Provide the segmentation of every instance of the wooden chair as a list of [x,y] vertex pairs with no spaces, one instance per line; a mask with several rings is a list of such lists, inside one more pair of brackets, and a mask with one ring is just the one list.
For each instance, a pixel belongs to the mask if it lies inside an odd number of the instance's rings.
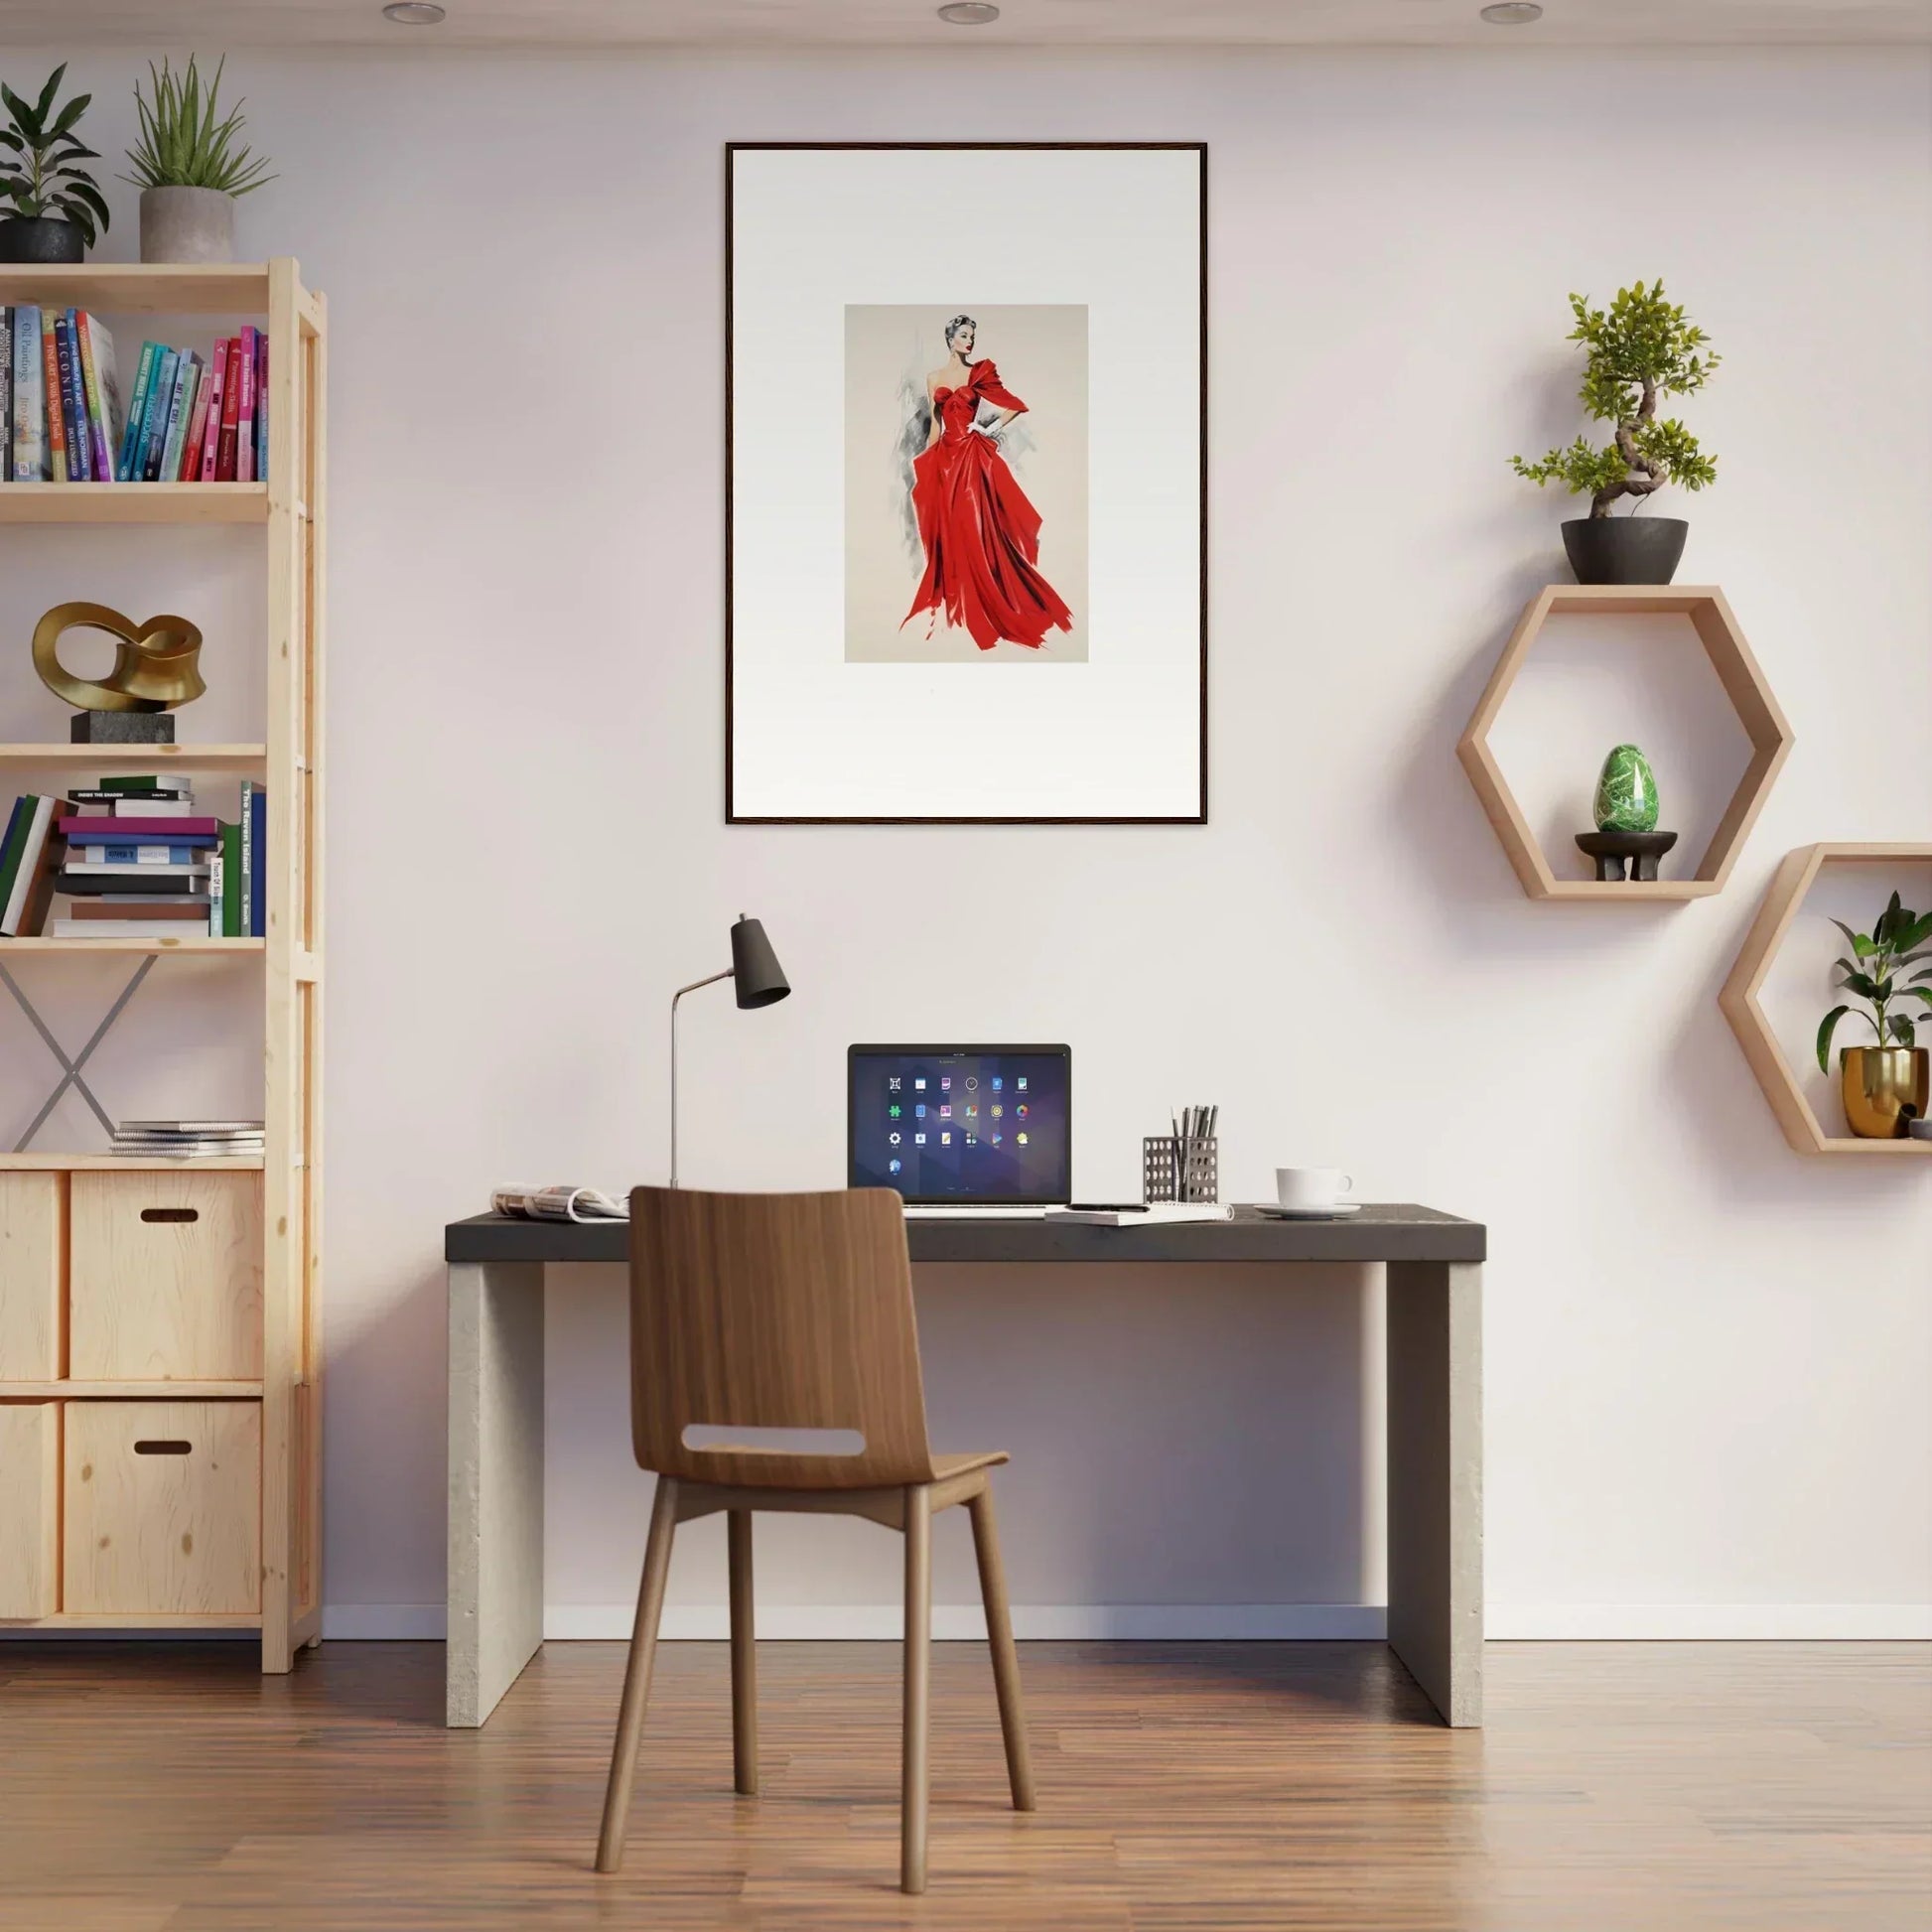
[[[940,1508],[966,1503],[972,1523],[1014,1808],[1033,1811],[1035,1798],[988,1470],[1008,1459],[1003,1451],[935,1456],[928,1445],[902,1205],[892,1190],[738,1195],[641,1187],[631,1193],[631,1411],[635,1459],[658,1477],[597,1859],[600,1872],[619,1869],[673,1538],[678,1523],[727,1511],[735,1786],[742,1795],[758,1792],[751,1517],[756,1510],[856,1514],[904,1534],[904,1588],[901,1889],[916,1894],[926,1889],[931,1519]],[[745,1444],[692,1448],[686,1432],[718,1429],[857,1431],[862,1446],[852,1454],[769,1451]]]

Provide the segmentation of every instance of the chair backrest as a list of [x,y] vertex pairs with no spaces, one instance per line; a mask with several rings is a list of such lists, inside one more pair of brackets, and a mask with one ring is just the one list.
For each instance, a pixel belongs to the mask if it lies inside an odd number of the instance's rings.
[[[932,1478],[902,1206],[898,1193],[877,1188],[801,1194],[734,1194],[640,1186],[631,1193],[631,1411],[635,1459],[646,1469],[683,1479],[787,1488],[853,1488],[927,1482]],[[686,1444],[686,1430],[701,1429],[857,1431],[864,1447],[850,1454]]]

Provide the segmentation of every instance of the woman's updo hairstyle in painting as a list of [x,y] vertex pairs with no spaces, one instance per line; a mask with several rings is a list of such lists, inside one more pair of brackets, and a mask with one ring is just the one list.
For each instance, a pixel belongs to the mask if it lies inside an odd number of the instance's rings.
[[957,334],[963,329],[971,329],[977,334],[977,323],[971,315],[962,314],[956,316],[947,323],[944,333],[946,345],[950,348]]

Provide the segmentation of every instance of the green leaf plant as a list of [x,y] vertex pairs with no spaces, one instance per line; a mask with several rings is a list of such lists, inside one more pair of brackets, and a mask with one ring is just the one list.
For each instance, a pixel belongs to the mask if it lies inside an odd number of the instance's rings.
[[152,100],[136,82],[135,95],[141,136],[127,156],[136,173],[120,178],[139,188],[184,187],[210,189],[236,198],[276,178],[265,173],[269,161],[252,157],[250,149],[234,145],[245,124],[239,99],[224,118],[217,120],[217,99],[224,59],[205,88],[192,54],[183,72],[176,74],[165,58],[158,71],[150,62]]
[[[1842,921],[1834,920],[1850,944],[1853,956],[1836,960],[1837,988],[1850,991],[1871,1009],[1863,1017],[1873,1026],[1877,1044],[1910,1047],[1917,1044],[1915,1021],[1910,1013],[1889,1011],[1894,1002],[1915,1000],[1932,1006],[1932,911],[1921,915],[1903,906],[1895,892],[1868,935],[1857,933]],[[1831,1041],[1840,1020],[1853,1009],[1850,1003],[1835,1007],[1822,1021],[1817,1037],[1817,1052],[1820,1069],[1829,1073]],[[1920,968],[1908,978],[1902,977],[1913,966]]]
[[89,247],[110,224],[109,210],[91,174],[75,163],[100,158],[72,132],[91,101],[91,94],[75,94],[56,111],[56,98],[67,69],[64,63],[50,76],[32,104],[0,82],[0,100],[8,119],[0,128],[0,211],[20,218],[65,220],[78,230]]
[[1615,424],[1611,442],[1599,449],[1582,434],[1570,447],[1553,449],[1540,461],[1512,458],[1515,473],[1540,484],[1559,481],[1575,493],[1591,495],[1590,517],[1605,518],[1618,497],[1633,497],[1632,509],[1670,482],[1695,492],[1716,481],[1716,459],[1705,455],[1681,421],[1656,415],[1660,398],[1699,391],[1722,358],[1706,349],[1707,335],[1685,318],[1684,308],[1667,302],[1661,278],[1647,288],[1641,283],[1618,291],[1608,311],[1591,308],[1586,296],[1570,295],[1576,326],[1566,340],[1584,344],[1587,359],[1579,397],[1592,420]]

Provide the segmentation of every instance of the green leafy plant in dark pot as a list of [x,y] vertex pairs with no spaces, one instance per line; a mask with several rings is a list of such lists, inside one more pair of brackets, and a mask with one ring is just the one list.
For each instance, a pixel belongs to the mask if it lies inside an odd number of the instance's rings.
[[1699,391],[1722,360],[1707,348],[1707,336],[1667,299],[1661,279],[1619,290],[1608,310],[1592,309],[1585,295],[1570,295],[1576,325],[1567,340],[1583,344],[1587,358],[1579,396],[1591,419],[1615,425],[1608,444],[1598,447],[1583,436],[1536,461],[1512,458],[1515,473],[1540,484],[1557,482],[1591,499],[1589,518],[1565,521],[1562,527],[1566,551],[1580,583],[1668,583],[1680,560],[1689,525],[1680,519],[1611,515],[1612,504],[1628,496],[1633,512],[1668,483],[1696,492],[1716,481],[1716,462],[1677,418],[1658,416],[1661,399]]
[[[1860,1138],[1903,1138],[1912,1120],[1925,1118],[1932,1095],[1932,1053],[1917,1044],[1915,1019],[1904,1003],[1916,1000],[1932,1010],[1932,911],[1921,915],[1904,906],[1895,892],[1868,935],[1856,932],[1842,921],[1833,920],[1852,947],[1852,956],[1838,958],[1836,987],[1851,992],[1870,1010],[1863,1016],[1875,1031],[1875,1045],[1848,1048],[1841,1051],[1841,1085],[1849,1125]],[[1832,1041],[1840,1021],[1855,1009],[1847,1002],[1827,1013],[1817,1035],[1817,1056],[1821,1070],[1829,1074]]]
[[56,99],[67,69],[65,63],[50,75],[36,100],[31,103],[0,82],[0,102],[8,117],[0,129],[0,262],[79,262],[110,223],[109,210],[91,174],[77,163],[100,158],[73,131],[91,101],[91,94],[76,94],[56,110]]

